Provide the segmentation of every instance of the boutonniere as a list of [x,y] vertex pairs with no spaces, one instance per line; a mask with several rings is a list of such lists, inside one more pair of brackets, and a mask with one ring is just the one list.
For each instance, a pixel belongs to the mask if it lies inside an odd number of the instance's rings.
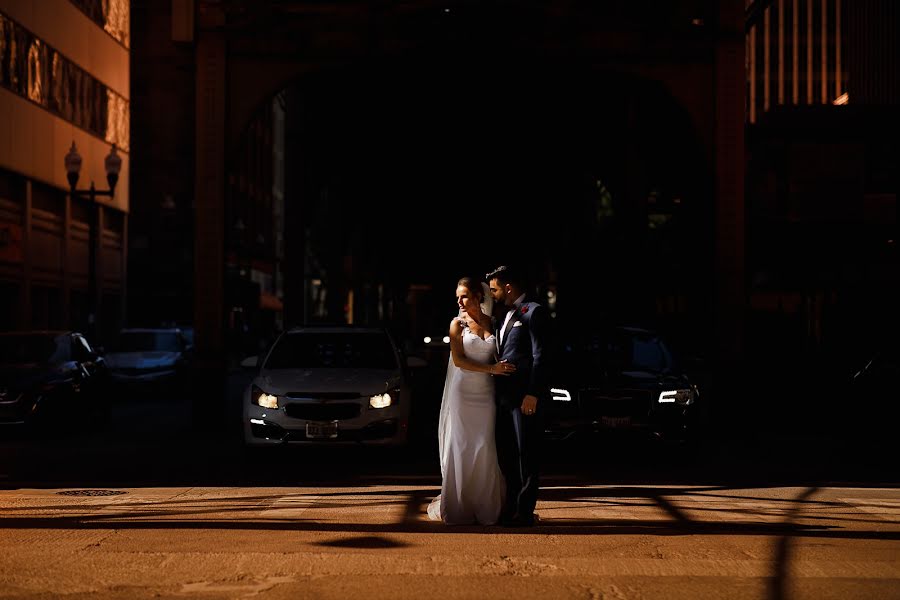
[[527,305],[523,305],[520,310],[523,315],[527,313],[528,311],[528,307]]

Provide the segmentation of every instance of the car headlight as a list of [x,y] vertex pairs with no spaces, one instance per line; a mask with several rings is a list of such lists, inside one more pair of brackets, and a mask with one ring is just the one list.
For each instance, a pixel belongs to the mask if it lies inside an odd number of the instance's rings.
[[371,396],[369,402],[370,408],[381,409],[394,405],[399,399],[400,389],[395,389],[385,393]]
[[251,390],[251,402],[265,408],[272,409],[278,409],[278,401],[277,396],[267,393],[257,386],[253,386]]
[[558,388],[551,388],[552,400],[556,401],[560,401],[567,402],[571,401],[571,396],[570,392],[566,389]]
[[661,404],[666,403],[675,403],[683,405],[689,405],[693,403],[694,397],[694,389],[678,389],[676,390],[670,390],[661,392],[657,401]]

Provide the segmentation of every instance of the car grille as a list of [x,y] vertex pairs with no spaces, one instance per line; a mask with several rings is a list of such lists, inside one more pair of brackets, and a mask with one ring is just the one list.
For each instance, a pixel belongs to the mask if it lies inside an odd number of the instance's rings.
[[309,403],[288,403],[285,408],[285,412],[289,417],[315,421],[326,421],[351,419],[360,415],[360,405],[352,403],[317,404]]
[[357,392],[289,392],[284,395],[290,399],[346,400],[355,400],[362,397],[364,395]]
[[646,390],[625,390],[608,391],[604,390],[584,390],[579,393],[579,402],[585,416],[592,417],[606,416],[611,417],[623,417],[628,416],[639,417],[648,415],[650,410],[652,393]]

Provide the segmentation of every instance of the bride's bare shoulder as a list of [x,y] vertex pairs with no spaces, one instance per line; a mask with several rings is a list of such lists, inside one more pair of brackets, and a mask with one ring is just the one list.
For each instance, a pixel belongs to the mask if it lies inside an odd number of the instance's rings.
[[449,329],[450,333],[454,335],[459,333],[462,329],[462,325],[458,317],[454,317],[450,322]]

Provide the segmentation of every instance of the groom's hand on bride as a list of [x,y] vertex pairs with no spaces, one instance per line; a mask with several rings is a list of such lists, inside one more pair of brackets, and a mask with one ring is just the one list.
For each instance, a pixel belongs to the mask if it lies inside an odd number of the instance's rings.
[[492,375],[504,375],[508,376],[515,372],[516,368],[515,365],[504,360],[494,364],[490,366],[489,373]]

